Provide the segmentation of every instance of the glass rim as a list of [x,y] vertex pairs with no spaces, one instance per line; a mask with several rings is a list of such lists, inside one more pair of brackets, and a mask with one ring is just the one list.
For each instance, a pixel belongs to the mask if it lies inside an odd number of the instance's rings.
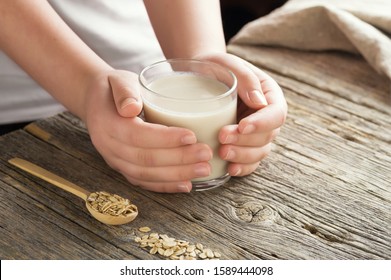
[[[232,71],[225,67],[221,65],[214,62],[198,60],[196,59],[174,58],[176,59],[170,59],[158,61],[143,68],[138,77],[139,82],[142,87],[149,92],[153,93],[156,96],[163,99],[168,100],[179,102],[195,102],[216,101],[222,99],[231,95],[236,90],[237,86],[237,79],[235,75]],[[229,74],[233,81],[233,83],[226,92],[217,96],[211,97],[206,97],[202,98],[202,97],[195,99],[188,99],[171,97],[163,95],[157,92],[152,90],[146,85],[142,79],[143,74],[147,71],[155,67],[167,63],[169,64],[173,62],[187,62],[203,64],[207,65],[211,65],[225,71]],[[193,73],[189,71],[188,73]],[[195,73],[197,72],[192,72]]]

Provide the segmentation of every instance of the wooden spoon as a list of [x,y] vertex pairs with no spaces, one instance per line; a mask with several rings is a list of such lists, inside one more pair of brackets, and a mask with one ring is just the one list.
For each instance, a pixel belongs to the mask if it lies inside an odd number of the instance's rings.
[[135,219],[138,213],[136,205],[134,208],[135,211],[129,214],[123,215],[112,215],[105,213],[99,211],[92,207],[88,199],[92,195],[100,192],[91,193],[81,187],[74,184],[44,169],[28,161],[18,158],[11,158],[8,162],[13,165],[23,170],[56,186],[77,196],[81,198],[86,202],[86,206],[91,215],[98,220],[103,223],[111,225],[119,225],[124,224],[130,222]]

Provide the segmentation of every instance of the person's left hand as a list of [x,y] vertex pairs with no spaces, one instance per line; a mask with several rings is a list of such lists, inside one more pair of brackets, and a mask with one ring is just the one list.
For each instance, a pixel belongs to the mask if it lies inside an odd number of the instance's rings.
[[229,161],[228,171],[231,176],[244,176],[253,172],[259,165],[260,161],[270,153],[271,149],[271,143],[277,135],[287,116],[287,104],[285,98],[281,89],[274,79],[264,72],[250,63],[234,55],[222,53],[204,55],[195,57],[195,59],[210,61],[217,63],[229,69],[236,75],[238,82],[238,124],[225,126],[220,130],[219,139],[221,146],[219,152],[219,156],[223,159]]

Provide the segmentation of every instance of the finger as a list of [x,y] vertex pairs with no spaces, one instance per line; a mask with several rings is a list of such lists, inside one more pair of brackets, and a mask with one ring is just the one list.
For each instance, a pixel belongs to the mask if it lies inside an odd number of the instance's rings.
[[170,182],[187,181],[196,178],[200,178],[208,176],[211,174],[211,168],[210,164],[206,162],[202,162],[193,164],[176,166],[150,167],[146,167],[133,164],[123,160],[123,159],[116,158],[111,161],[111,166],[118,171],[124,175],[128,176],[128,177],[137,179],[138,181],[149,182]]
[[271,130],[281,126],[285,121],[287,114],[287,104],[283,93],[277,82],[266,73],[260,69],[251,64],[246,61],[244,62],[252,72],[256,75],[259,80],[261,84],[262,90],[267,100],[269,105],[267,107],[263,108],[241,120],[239,123],[239,132],[245,134],[250,134],[261,129],[265,131]]
[[141,148],[171,148],[185,145],[194,144],[198,141],[194,133],[188,129],[176,127],[170,127],[162,125],[145,122],[141,118],[135,117],[137,118],[122,118],[119,123],[115,124],[115,133],[111,136],[117,139],[123,144],[128,145],[132,145]]
[[250,164],[261,161],[263,159],[269,154],[271,149],[271,145],[269,144],[262,147],[248,147],[228,145],[224,145],[220,148],[219,153],[220,157],[225,160],[233,163]]
[[235,177],[239,177],[248,175],[252,173],[258,168],[259,164],[259,162],[255,162],[255,163],[248,164],[230,163],[228,166],[228,172],[231,176]]
[[114,100],[118,113],[123,117],[134,117],[140,114],[142,109],[142,101],[140,95],[140,89],[137,74],[126,71],[119,71],[117,70],[108,76],[109,82],[111,87]]
[[280,127],[284,124],[287,115],[286,111],[282,105],[278,104],[271,104],[266,107],[244,118],[239,122],[238,126],[238,130],[240,134],[252,134],[258,132],[264,132],[271,131]]
[[127,180],[135,186],[139,186],[143,189],[150,191],[162,193],[187,193],[191,191],[192,189],[192,185],[191,181],[168,182],[149,182],[139,181],[135,179],[128,176],[124,176]]
[[176,148],[163,148],[149,149],[134,147],[126,145],[118,145],[112,148],[111,152],[115,156],[133,164],[148,167],[170,166],[177,165],[184,165],[202,162],[206,162],[212,159],[213,155],[213,152],[210,147],[205,144],[197,143],[192,145],[188,145]]
[[[255,161],[257,162],[242,163],[234,162],[230,162],[228,166],[228,173],[232,176],[243,176],[248,175],[255,171],[259,165],[260,161]],[[270,152],[271,150],[271,144],[266,145],[268,146],[263,147],[264,151],[262,152],[265,158]]]
[[281,88],[275,80],[269,75],[268,74],[257,67],[246,61],[244,63],[246,64],[248,68],[252,70],[252,71],[257,77],[261,84],[262,91],[265,96],[267,100],[268,104],[280,104],[286,112],[287,106],[285,98],[283,92]]
[[263,146],[269,143],[275,139],[280,132],[280,128],[275,129],[271,131],[261,132],[255,132],[251,134],[241,134],[238,129],[238,125],[230,125],[222,128],[219,133],[219,140],[221,144],[233,144],[238,146],[259,147]]

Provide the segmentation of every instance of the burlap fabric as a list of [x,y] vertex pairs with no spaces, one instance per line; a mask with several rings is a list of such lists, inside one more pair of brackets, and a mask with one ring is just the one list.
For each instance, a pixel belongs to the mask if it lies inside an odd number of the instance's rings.
[[235,45],[252,45],[281,46],[300,50],[313,51],[339,50],[362,55],[377,72],[391,78],[391,0],[290,0],[283,6],[269,14],[245,25],[229,43]]

